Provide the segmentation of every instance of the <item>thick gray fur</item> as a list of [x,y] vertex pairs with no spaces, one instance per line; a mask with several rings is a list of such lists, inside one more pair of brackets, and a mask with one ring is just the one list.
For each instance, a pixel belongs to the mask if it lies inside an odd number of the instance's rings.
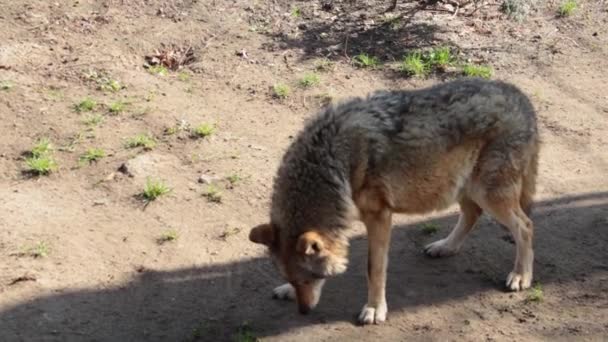
[[508,162],[515,169],[524,169],[522,155],[531,144],[537,144],[538,137],[535,112],[529,100],[518,88],[505,82],[476,79],[462,79],[415,91],[381,91],[364,98],[356,98],[325,109],[310,121],[287,150],[275,180],[272,200],[271,219],[281,238],[296,237],[306,228],[345,228],[349,208],[352,204],[352,176],[358,167],[364,166],[366,175],[381,177],[393,168],[416,167],[430,156],[443,153],[471,139],[479,139],[487,142],[484,147],[483,159],[485,173],[481,178],[490,189],[501,166]]

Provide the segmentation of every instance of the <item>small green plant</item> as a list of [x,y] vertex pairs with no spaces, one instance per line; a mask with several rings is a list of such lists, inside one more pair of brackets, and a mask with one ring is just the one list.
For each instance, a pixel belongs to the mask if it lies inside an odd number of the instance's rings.
[[46,175],[53,171],[57,170],[57,164],[51,155],[53,151],[53,147],[48,138],[40,138],[31,150],[31,156],[26,159],[27,170],[32,173],[39,175]]
[[170,192],[171,190],[165,183],[160,180],[153,180],[148,178],[142,194],[143,197],[146,202],[150,202],[156,200],[157,198]]
[[126,103],[120,100],[119,100],[109,104],[108,107],[109,112],[114,114],[118,114],[122,113],[125,109],[126,105]]
[[540,284],[541,283],[536,283],[530,290],[527,297],[527,302],[542,302],[544,297],[542,288]]
[[234,185],[239,182],[243,180],[243,179],[238,173],[234,173],[226,177],[226,178],[230,184],[230,185]]
[[148,134],[143,134],[143,133],[135,136],[131,138],[127,139],[125,146],[129,148],[143,147],[144,149],[149,150],[155,147],[156,146],[156,142],[154,138]]
[[167,135],[172,135],[176,134],[179,130],[180,129],[176,126],[165,127],[164,134]]
[[290,88],[285,84],[279,83],[273,86],[273,96],[276,98],[281,99],[285,99],[289,96],[290,92]]
[[36,157],[31,157],[26,159],[26,163],[28,168],[28,171],[38,175],[46,175],[56,170],[58,166],[56,162],[52,157],[48,155]]
[[12,89],[14,86],[12,82],[6,80],[4,81],[0,81],[0,90],[4,91],[8,91]]
[[298,7],[294,7],[291,12],[291,16],[295,18],[298,18],[302,16],[302,12],[300,8]]
[[364,68],[376,68],[379,64],[379,62],[377,58],[373,56],[369,56],[368,54],[363,53],[354,57],[354,64],[359,67]]
[[53,151],[53,147],[49,139],[47,138],[40,138],[36,143],[31,150],[31,153],[33,157],[38,157],[46,155],[52,152]]
[[409,75],[417,77],[421,77],[426,75],[429,71],[429,67],[427,63],[423,58],[422,53],[418,51],[416,51],[405,56],[403,61],[400,67],[401,71]]
[[27,254],[35,258],[44,258],[48,256],[50,252],[50,247],[47,242],[43,241],[40,241],[30,248],[28,249]]
[[255,336],[252,330],[252,329],[247,322],[245,322],[239,328],[235,338],[235,342],[258,342],[261,340]]
[[488,79],[492,77],[493,72],[492,68],[488,66],[468,64],[463,67],[463,72],[465,76],[470,77],[479,77]]
[[100,148],[89,148],[84,154],[80,156],[79,161],[82,165],[83,164],[96,162],[105,157],[106,155],[104,150]]
[[197,126],[193,129],[193,132],[194,136],[202,138],[207,137],[215,133],[215,126],[211,124],[207,123],[204,123]]
[[448,47],[440,47],[434,49],[430,51],[427,58],[429,63],[433,66],[441,68],[444,68],[448,66],[452,63],[453,59],[450,48]]
[[100,90],[105,91],[117,92],[123,88],[123,86],[116,80],[110,79],[103,83],[99,86]]
[[185,82],[189,81],[191,77],[190,73],[189,73],[185,71],[180,71],[178,74],[178,79],[183,82]]
[[427,235],[432,235],[438,232],[439,231],[439,227],[437,224],[431,223],[426,223],[422,224],[422,232]]
[[75,111],[80,113],[81,112],[89,112],[94,110],[97,105],[97,102],[90,98],[85,98],[74,106]]
[[96,126],[100,124],[104,121],[104,117],[102,115],[98,114],[94,114],[89,116],[83,120],[83,123],[88,126],[92,126],[90,127]]
[[168,74],[168,70],[165,66],[159,65],[153,65],[155,66],[151,66],[147,69],[149,73],[156,75],[162,76],[166,76]]
[[123,88],[120,82],[116,80],[111,78],[106,71],[99,71],[91,70],[84,73],[84,77],[89,80],[94,82],[99,90],[113,92],[117,92]]
[[175,230],[171,229],[161,234],[157,241],[160,244],[166,243],[167,242],[171,242],[177,240],[178,236],[178,232]]
[[566,1],[562,3],[558,9],[558,15],[561,17],[566,17],[572,15],[575,10],[577,9],[578,5],[576,0],[566,0]]
[[321,58],[323,59],[319,59],[314,62],[314,69],[320,72],[329,72],[334,70],[335,69],[335,65],[332,61],[327,58]]
[[300,79],[299,83],[302,87],[307,88],[314,86],[320,83],[320,78],[317,74],[313,73],[307,73]]
[[217,203],[221,203],[222,201],[222,195],[220,191],[214,186],[213,185],[209,185],[203,194],[203,197],[206,197],[209,202]]

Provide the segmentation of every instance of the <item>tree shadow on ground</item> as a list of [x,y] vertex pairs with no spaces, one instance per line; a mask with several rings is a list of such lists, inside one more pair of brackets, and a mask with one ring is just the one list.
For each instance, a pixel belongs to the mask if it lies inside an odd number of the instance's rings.
[[[404,55],[414,50],[440,45],[456,47],[453,43],[443,41],[436,35],[445,29],[427,20],[414,19],[417,13],[431,10],[436,1],[405,2],[399,6],[399,10],[388,15],[384,7],[375,7],[360,1],[333,1],[332,9],[328,10],[331,14],[336,14],[327,19],[328,15],[321,17],[303,16],[300,20],[297,31],[290,33],[287,29],[276,30],[267,34],[273,39],[273,43],[265,44],[267,48],[274,50],[281,49],[298,49],[304,52],[303,59],[325,57],[331,59],[350,59],[362,53],[377,57],[381,62],[401,60]],[[335,11],[338,6],[341,11]]]
[[[342,321],[355,322],[355,316],[367,297],[365,275],[367,248],[364,235],[351,239],[350,271],[329,281],[320,304],[314,312],[305,316],[297,314],[295,304],[271,300],[269,291],[282,282],[267,258],[257,258],[230,263],[168,271],[143,270],[129,282],[114,288],[58,291],[54,294],[0,309],[0,341],[66,341],[79,340],[102,341],[146,341],[231,340],[245,321],[249,322],[254,334],[260,337],[276,336],[300,327]],[[452,301],[461,301],[478,293],[504,291],[503,279],[512,267],[515,248],[498,225],[486,218],[481,221],[458,256],[442,259],[426,258],[421,251],[423,245],[447,234],[457,219],[453,214],[436,219],[394,227],[387,288],[390,314],[397,318],[400,311]],[[608,272],[608,191],[585,195],[564,197],[537,203],[533,217],[536,225],[535,246],[535,279],[543,284],[577,282],[589,293],[602,294],[606,289],[595,283],[583,282],[591,276]],[[421,225],[430,221],[441,227],[440,232],[431,236],[424,234]]]

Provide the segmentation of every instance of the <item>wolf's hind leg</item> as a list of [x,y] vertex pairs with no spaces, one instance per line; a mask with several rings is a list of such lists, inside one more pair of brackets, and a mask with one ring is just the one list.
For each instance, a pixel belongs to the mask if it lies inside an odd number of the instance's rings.
[[465,197],[459,202],[460,206],[461,212],[457,223],[449,235],[445,238],[429,244],[425,247],[425,253],[432,257],[440,257],[449,256],[457,253],[460,249],[470,231],[471,231],[482,212],[481,208],[468,197]]
[[498,222],[507,227],[514,239],[516,244],[516,255],[514,268],[507,278],[506,285],[510,290],[517,291],[531,287],[533,272],[533,261],[534,257],[533,248],[533,224],[520,205],[520,201],[514,195],[513,198],[492,201],[488,198],[482,205],[485,211],[492,215]]

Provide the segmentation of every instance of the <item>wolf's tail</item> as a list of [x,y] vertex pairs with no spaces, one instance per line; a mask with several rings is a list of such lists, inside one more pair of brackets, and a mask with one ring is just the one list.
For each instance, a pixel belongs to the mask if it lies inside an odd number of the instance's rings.
[[533,197],[535,193],[536,189],[536,181],[538,170],[538,152],[539,148],[538,143],[535,143],[534,150],[531,159],[523,175],[522,186],[520,198],[520,206],[527,216],[530,216],[532,210],[533,202]]

